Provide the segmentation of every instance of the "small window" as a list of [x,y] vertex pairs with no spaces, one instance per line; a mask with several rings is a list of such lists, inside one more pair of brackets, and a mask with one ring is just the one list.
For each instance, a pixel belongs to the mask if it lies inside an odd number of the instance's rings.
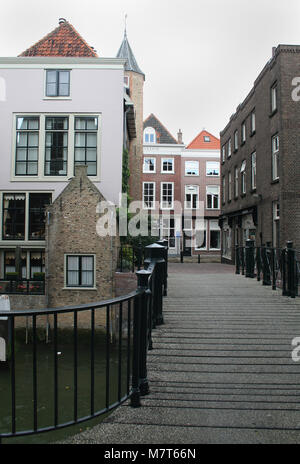
[[241,173],[241,194],[245,194],[246,192],[246,163],[245,159],[242,163],[240,171]]
[[206,176],[219,176],[220,174],[220,163],[218,162],[206,162]]
[[251,113],[251,120],[250,118],[251,124],[251,134],[255,134],[254,133],[256,130],[256,123],[255,112],[254,109]]
[[222,176],[222,203],[225,204],[226,198],[226,181],[225,176],[226,175]]
[[204,136],[204,142],[210,142],[210,137],[208,136]]
[[156,159],[153,157],[144,157],[143,164],[143,173],[155,173],[156,167]]
[[241,126],[241,142],[244,143],[245,143],[246,139],[246,125],[245,121],[244,121]]
[[232,198],[232,175],[230,170],[228,173],[228,201],[230,202]]
[[144,129],[144,143],[156,143],[156,134],[155,129],[151,127],[148,127]]
[[277,109],[277,83],[275,83],[271,88],[271,113],[275,112]]
[[198,176],[199,174],[199,162],[197,161],[185,161],[185,175],[192,176]]
[[238,133],[237,129],[234,133],[234,149],[235,151],[238,150]]
[[219,201],[220,187],[216,185],[212,186],[206,186],[206,208],[209,209],[219,209]]
[[279,177],[279,136],[277,133],[276,135],[272,137],[272,178],[273,180],[277,180]]
[[231,137],[228,141],[228,148],[227,157],[230,158],[232,153],[231,142]]
[[46,70],[46,97],[65,97],[70,95],[70,70]]
[[127,88],[129,88],[129,76],[124,76],[124,86]]
[[239,174],[238,167],[235,167],[234,172],[234,194],[235,198],[238,197],[239,185]]
[[226,148],[224,144],[222,147],[222,162],[225,162],[225,158]]
[[66,287],[94,287],[94,256],[86,255],[66,255]]
[[174,159],[172,158],[162,158],[161,163],[161,172],[166,173],[174,173]]
[[251,186],[252,190],[255,190],[256,188],[256,152],[253,152],[251,155]]

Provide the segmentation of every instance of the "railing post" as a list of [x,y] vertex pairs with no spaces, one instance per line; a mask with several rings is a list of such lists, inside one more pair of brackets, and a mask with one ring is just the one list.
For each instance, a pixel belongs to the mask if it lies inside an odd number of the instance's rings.
[[292,241],[288,241],[286,242],[287,250],[287,293],[291,298],[295,298],[295,293],[296,295],[295,288],[295,251],[293,248],[293,243]]
[[162,289],[164,280],[165,268],[165,258],[164,260],[165,249],[164,247],[156,243],[145,247],[145,254],[146,258],[144,261],[146,268],[151,262],[155,263],[153,288],[153,298],[154,314],[152,315],[153,321],[153,328],[157,325],[163,324],[163,306],[162,302],[163,298],[163,294]]
[[246,262],[246,275],[244,276],[252,278],[254,277],[254,240],[250,239],[247,239],[246,242],[245,254]]
[[235,273],[238,274],[240,274],[240,260],[239,251],[239,247],[237,244],[235,247],[235,259],[236,269]]
[[141,407],[140,398],[139,378],[140,364],[140,343],[141,311],[141,294],[134,299],[133,329],[133,346],[132,369],[132,383],[131,406],[134,407]]
[[168,240],[163,239],[156,242],[156,243],[164,247],[165,251],[164,252],[164,261],[165,259],[164,274],[163,283],[164,287],[164,291],[163,295],[166,296],[167,296],[167,286],[168,268]]
[[263,276],[263,280],[262,284],[266,286],[270,286],[271,284],[271,276],[269,262],[269,250],[268,246],[270,242],[267,242],[267,248],[263,243],[262,248],[262,260]]
[[272,289],[275,290],[276,290],[276,249],[273,247],[271,250],[271,259],[272,277]]
[[287,284],[286,259],[286,248],[283,248],[281,252],[281,270],[282,288],[282,295],[284,296],[288,296],[287,288]]
[[143,291],[143,292],[140,298],[140,310],[141,314],[140,333],[140,351],[139,374],[139,388],[141,397],[149,393],[149,386],[147,376],[147,358],[148,344],[149,340],[148,333],[149,326],[148,301],[149,296],[148,289],[148,282],[151,272],[146,270],[141,270],[136,272],[137,277],[138,281],[138,289]]

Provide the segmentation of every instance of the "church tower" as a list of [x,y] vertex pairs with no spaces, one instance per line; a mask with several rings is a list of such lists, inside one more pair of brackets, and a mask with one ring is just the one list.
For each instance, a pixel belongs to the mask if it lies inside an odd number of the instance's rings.
[[125,80],[125,86],[128,90],[130,99],[131,99],[134,105],[135,112],[136,136],[130,143],[129,148],[129,168],[130,172],[129,185],[129,193],[132,200],[142,200],[142,191],[141,178],[142,168],[143,146],[143,89],[145,78],[144,74],[139,67],[128,41],[127,37],[126,26],[125,28],[123,40],[116,57],[126,59],[124,78]]

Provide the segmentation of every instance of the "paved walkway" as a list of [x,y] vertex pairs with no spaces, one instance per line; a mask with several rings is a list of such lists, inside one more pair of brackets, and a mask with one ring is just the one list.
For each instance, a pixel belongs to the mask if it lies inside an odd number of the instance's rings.
[[300,364],[291,360],[291,340],[300,335],[300,297],[295,300],[281,296],[281,291],[272,291],[271,287],[265,287],[255,280],[235,275],[232,266],[217,264],[169,264],[169,281],[168,296],[164,300],[164,311],[165,323],[153,332],[154,349],[149,353],[148,370],[151,392],[143,401],[143,407],[134,409],[126,404],[120,407],[101,424],[68,440],[69,443],[144,444],[255,443],[300,443]]

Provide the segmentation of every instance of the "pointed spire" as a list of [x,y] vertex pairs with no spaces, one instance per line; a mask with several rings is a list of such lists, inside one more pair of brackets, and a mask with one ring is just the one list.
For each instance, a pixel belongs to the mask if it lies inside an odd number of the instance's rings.
[[145,77],[144,73],[141,70],[138,65],[127,38],[127,25],[126,27],[127,13],[125,16],[125,20],[124,37],[122,43],[116,56],[116,58],[122,58],[127,60],[125,66],[125,70],[128,71],[132,71],[141,74]]

